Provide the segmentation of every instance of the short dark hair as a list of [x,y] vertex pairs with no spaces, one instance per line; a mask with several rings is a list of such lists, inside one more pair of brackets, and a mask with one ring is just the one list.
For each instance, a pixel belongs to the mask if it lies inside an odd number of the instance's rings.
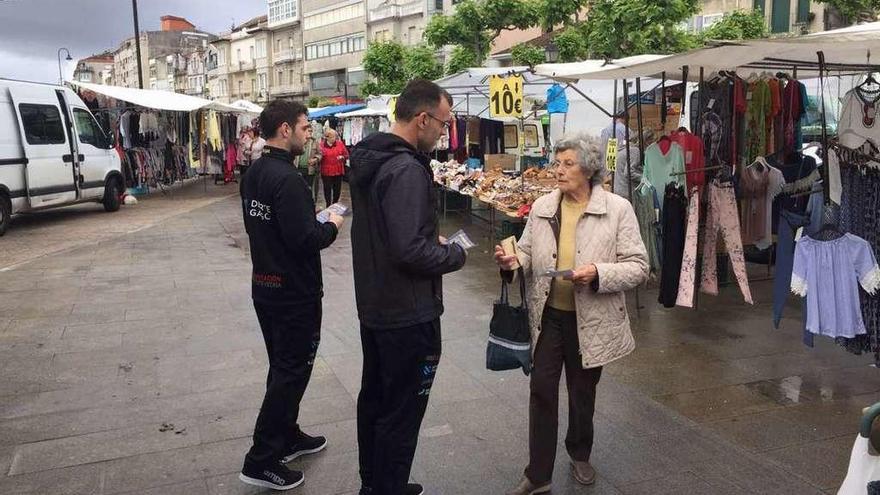
[[408,122],[421,112],[430,111],[436,108],[440,104],[441,98],[445,98],[451,106],[453,102],[451,95],[446,91],[433,82],[422,79],[412,79],[407,85],[397,99],[395,110],[395,116],[397,120],[404,122]]
[[263,110],[260,114],[259,119],[259,127],[261,134],[264,139],[269,139],[274,137],[282,124],[286,122],[291,126],[295,125],[301,115],[308,115],[308,110],[303,104],[293,101],[280,99],[271,101]]

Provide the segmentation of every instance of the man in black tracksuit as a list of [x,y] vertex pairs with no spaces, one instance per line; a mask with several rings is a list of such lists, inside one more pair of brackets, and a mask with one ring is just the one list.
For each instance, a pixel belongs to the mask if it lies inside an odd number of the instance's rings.
[[261,156],[242,179],[241,192],[244,221],[249,238],[252,262],[252,297],[269,356],[269,371],[265,396],[254,430],[253,446],[246,456],[240,479],[249,484],[281,490],[300,485],[304,478],[301,472],[289,470],[284,464],[302,455],[318,452],[326,446],[326,438],[305,435],[297,424],[300,402],[307,387],[319,343],[323,292],[320,251],[333,243],[342,224],[342,218],[332,213],[328,222],[322,224],[316,220],[314,203],[307,182],[292,164],[292,154],[302,153],[309,126],[306,109],[301,104],[282,100],[274,100],[260,114],[260,125],[266,145]]
[[408,482],[418,434],[441,353],[440,317],[443,311],[441,276],[462,268],[466,259],[465,250],[438,236],[433,175],[425,152],[431,151],[449,124],[451,97],[432,82],[414,79],[398,97],[392,133],[375,133],[359,143],[351,154],[350,186],[353,204],[352,245],[355,288],[364,357],[361,391],[358,400],[358,439],[362,495],[419,495],[423,487]]

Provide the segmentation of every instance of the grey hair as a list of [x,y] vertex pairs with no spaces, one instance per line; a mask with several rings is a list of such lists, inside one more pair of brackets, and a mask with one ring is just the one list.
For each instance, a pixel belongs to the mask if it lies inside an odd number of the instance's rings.
[[592,185],[601,185],[604,181],[606,171],[603,159],[604,151],[598,138],[587,134],[565,135],[555,146],[554,151],[555,155],[561,152],[571,150],[575,151],[578,157],[578,164],[585,177],[589,177]]

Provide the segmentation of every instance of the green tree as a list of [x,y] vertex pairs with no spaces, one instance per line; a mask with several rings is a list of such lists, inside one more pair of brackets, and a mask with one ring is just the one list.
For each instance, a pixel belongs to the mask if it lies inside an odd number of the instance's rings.
[[559,56],[558,60],[563,63],[579,61],[586,59],[589,55],[589,50],[586,42],[586,38],[581,25],[571,25],[558,34],[552,39],[557,48]]
[[511,55],[513,60],[516,65],[521,65],[533,67],[544,62],[545,60],[545,56],[544,49],[534,45],[526,43],[521,43],[514,46],[511,51]]
[[[455,60],[450,60],[447,64],[457,68],[464,60],[473,60],[477,66],[482,64],[488,56],[491,43],[503,30],[526,29],[535,25],[538,21],[538,7],[537,0],[464,0],[456,5],[456,12],[450,16],[436,15],[432,17],[425,29],[425,40],[436,49],[448,45],[453,45],[461,49],[453,53]],[[471,56],[464,55],[461,50],[471,51]],[[451,71],[447,66],[447,72]]]
[[434,52],[431,48],[424,46],[407,47],[396,41],[385,41],[371,44],[364,56],[363,66],[370,78],[361,85],[361,92],[363,96],[383,94],[396,94],[402,91],[406,84],[413,78],[422,78],[432,80],[439,78],[443,73],[442,65],[438,62]]
[[554,30],[559,26],[566,26],[580,22],[580,12],[590,3],[589,0],[537,0],[538,17],[540,21],[540,25],[545,32],[550,32]]
[[594,57],[618,58],[645,53],[673,53],[683,51],[697,46],[698,40],[678,27],[683,22],[700,11],[700,0],[593,0],[587,17],[582,27],[590,53]]
[[738,10],[725,15],[723,18],[701,33],[701,37],[704,41],[713,40],[734,40],[755,39],[767,37],[769,33],[766,27],[764,14],[758,9],[750,11]]
[[468,68],[481,66],[479,62],[478,62],[476,53],[467,47],[461,46],[455,46],[452,51],[446,62],[446,74],[450,75],[458,73]]
[[868,22],[877,20],[877,14],[880,9],[880,0],[816,0],[820,3],[824,3],[835,8],[849,23],[853,23],[863,21]]

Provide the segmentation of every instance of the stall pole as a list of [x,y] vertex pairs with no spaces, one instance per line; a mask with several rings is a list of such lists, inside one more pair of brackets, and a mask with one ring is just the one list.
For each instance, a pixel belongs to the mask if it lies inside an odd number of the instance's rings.
[[[629,98],[627,81],[624,78],[622,87],[624,104],[624,122],[625,126],[626,152],[627,180],[627,185],[629,193],[629,197],[631,204],[633,201],[632,178],[632,168],[631,159],[629,151],[630,131],[630,114],[627,109],[628,99]],[[638,287],[635,287],[635,293],[636,312],[639,316],[641,307]],[[616,98],[615,96],[615,114],[616,112]],[[640,97],[637,93],[637,99]],[[616,80],[615,82],[615,90],[616,88]]]
[[704,95],[703,91],[705,90],[704,85],[704,68],[702,65],[699,72],[698,93],[698,104],[697,119],[695,127],[696,131],[695,133],[702,139],[702,123],[703,107]]
[[139,31],[139,24],[137,6],[137,0],[132,0],[132,4],[134,27],[134,32],[136,52],[139,88],[144,90],[141,53],[141,49]]
[[665,90],[666,88],[666,72],[664,71],[661,76],[661,110],[660,108],[661,116],[661,124],[664,131],[665,131],[667,122],[667,98]]
[[[687,88],[689,76],[689,65],[682,66],[682,82],[683,86],[680,121],[678,125],[681,125],[681,121],[684,117],[688,129],[692,131],[694,130],[689,118],[690,108],[690,103],[687,92]],[[684,114],[686,109],[687,109],[688,114]]]
[[825,97],[824,84],[825,62],[824,51],[818,51],[820,91],[820,101],[822,129],[822,147],[824,159],[824,163],[820,170],[822,175],[823,185],[823,197],[825,205],[830,204],[829,164],[828,166],[828,140],[826,124]]

